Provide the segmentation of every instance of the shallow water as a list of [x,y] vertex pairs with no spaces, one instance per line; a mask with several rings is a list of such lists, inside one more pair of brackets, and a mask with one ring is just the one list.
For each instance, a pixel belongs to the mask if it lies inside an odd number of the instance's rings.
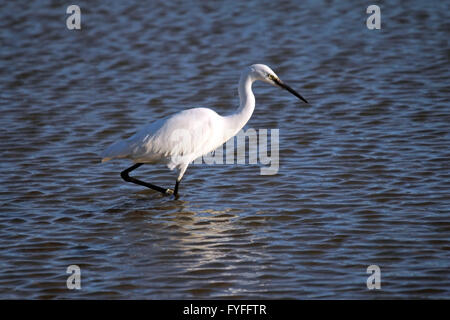
[[[82,12],[82,31],[69,31],[66,27],[66,6],[55,1],[11,2],[3,4],[0,15],[0,101],[1,165],[3,182],[0,187],[0,298],[142,298],[149,299],[194,298],[366,298],[450,298],[450,236],[449,103],[449,3],[437,1],[394,1],[381,5],[382,30],[367,30],[365,6],[358,2],[305,1],[282,4],[270,0],[219,4],[184,1],[176,4],[109,1],[107,5],[77,0]],[[237,84],[242,68],[253,63],[265,63],[311,103],[306,106],[287,93],[265,84],[254,84],[257,106],[247,128],[280,130],[280,167],[277,175],[260,176],[260,165],[194,165],[188,168],[178,201],[122,181],[118,173],[131,164],[123,160],[100,164],[99,153],[113,141],[130,135],[140,126],[189,107],[207,106],[224,115],[234,110],[238,104]],[[171,188],[177,175],[163,166],[139,167],[136,176]],[[81,268],[81,290],[66,289],[66,268],[73,263]],[[368,290],[366,268],[373,263],[381,268],[381,290]]]

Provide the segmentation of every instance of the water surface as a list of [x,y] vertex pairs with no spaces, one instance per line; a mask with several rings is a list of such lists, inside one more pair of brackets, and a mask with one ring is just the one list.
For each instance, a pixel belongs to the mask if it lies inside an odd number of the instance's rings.
[[[0,139],[2,182],[0,189],[0,298],[170,299],[175,298],[297,298],[377,299],[382,298],[448,298],[450,290],[450,195],[449,24],[449,3],[438,1],[392,1],[381,5],[382,30],[367,30],[365,6],[359,2],[302,1],[296,2],[256,1],[213,3],[183,1],[174,4],[133,1],[77,2],[82,12],[82,31],[66,30],[66,7],[57,1],[5,2],[0,12]],[[310,101],[306,106],[288,93],[262,83],[254,84],[257,106],[247,128],[280,130],[280,168],[276,175],[262,176],[259,165],[195,165],[188,168],[178,201],[121,181],[119,172],[131,164],[123,160],[100,164],[99,153],[113,141],[129,136],[140,126],[189,107],[206,106],[226,115],[238,106],[237,84],[241,70],[252,63],[267,63],[277,74]],[[144,179],[171,188],[177,175],[162,166],[143,166],[134,173]],[[80,265],[82,290],[66,289],[66,267],[73,264]],[[381,268],[381,290],[368,290],[366,268],[374,263]]]

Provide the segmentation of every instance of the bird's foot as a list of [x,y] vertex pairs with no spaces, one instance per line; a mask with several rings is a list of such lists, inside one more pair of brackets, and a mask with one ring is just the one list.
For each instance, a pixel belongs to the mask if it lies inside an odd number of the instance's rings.
[[178,199],[179,195],[178,193],[175,193],[173,189],[166,189],[165,193],[164,194],[164,195],[169,196],[173,195],[176,198],[174,199]]

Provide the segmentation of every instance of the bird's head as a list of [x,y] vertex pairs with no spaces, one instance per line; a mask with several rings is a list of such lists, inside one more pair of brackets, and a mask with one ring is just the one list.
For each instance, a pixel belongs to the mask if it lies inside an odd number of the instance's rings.
[[293,89],[287,85],[277,76],[273,70],[266,65],[262,64],[253,64],[250,68],[252,75],[254,79],[266,82],[279,87],[288,91],[306,103],[309,103],[302,96]]

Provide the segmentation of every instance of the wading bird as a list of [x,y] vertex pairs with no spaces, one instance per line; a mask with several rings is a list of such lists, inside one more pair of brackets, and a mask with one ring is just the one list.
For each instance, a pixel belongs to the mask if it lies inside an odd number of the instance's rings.
[[[267,66],[262,64],[254,64],[243,71],[240,78],[238,91],[240,100],[240,106],[233,114],[226,116],[221,116],[209,108],[194,108],[185,110],[145,126],[128,139],[117,141],[105,150],[102,155],[102,162],[117,158],[127,158],[133,161],[134,165],[121,172],[121,177],[126,181],[141,185],[160,192],[166,195],[173,195],[177,196],[180,182],[189,164],[199,157],[211,152],[237,134],[249,120],[255,108],[255,97],[252,91],[252,83],[259,80],[285,89],[306,103],[308,103],[302,96],[287,85]],[[145,163],[152,164],[160,163],[166,164],[170,170],[177,169],[179,170],[174,189],[167,189],[130,177],[129,173]]]

